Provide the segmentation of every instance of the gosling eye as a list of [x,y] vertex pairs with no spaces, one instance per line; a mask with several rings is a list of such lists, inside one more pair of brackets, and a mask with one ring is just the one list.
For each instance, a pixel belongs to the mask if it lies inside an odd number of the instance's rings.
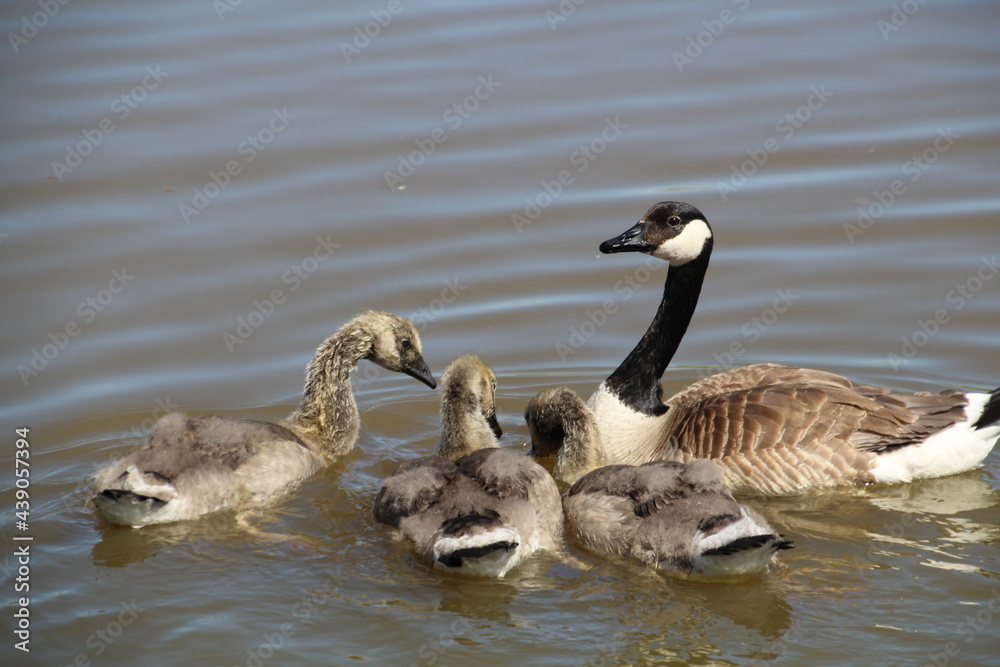
[[403,339],[400,343],[401,349],[405,351],[412,349],[413,345],[410,339]]

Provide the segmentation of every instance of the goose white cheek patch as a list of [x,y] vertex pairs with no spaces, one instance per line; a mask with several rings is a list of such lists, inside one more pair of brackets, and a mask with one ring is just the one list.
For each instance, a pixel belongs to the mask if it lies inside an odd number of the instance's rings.
[[710,229],[705,221],[696,219],[689,222],[680,234],[664,242],[651,253],[655,257],[668,261],[672,264],[677,265],[685,264],[699,256],[702,252],[706,242],[712,235]]

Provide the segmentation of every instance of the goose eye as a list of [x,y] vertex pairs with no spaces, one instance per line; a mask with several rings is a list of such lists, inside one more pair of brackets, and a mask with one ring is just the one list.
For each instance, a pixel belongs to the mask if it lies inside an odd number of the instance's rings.
[[671,225],[676,225],[681,223],[681,220],[679,216],[670,216],[668,219],[668,223]]

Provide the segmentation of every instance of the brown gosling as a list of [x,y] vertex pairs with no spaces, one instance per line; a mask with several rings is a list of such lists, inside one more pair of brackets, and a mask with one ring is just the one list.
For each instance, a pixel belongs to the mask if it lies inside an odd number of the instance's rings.
[[374,518],[396,529],[398,536],[410,539],[418,553],[438,568],[455,573],[500,578],[539,549],[557,549],[564,521],[558,489],[549,473],[523,453],[497,447],[501,433],[495,410],[496,379],[491,369],[478,357],[469,353],[456,359],[442,375],[442,410],[443,432],[436,456],[428,456],[405,462],[386,480],[375,501]]
[[158,420],[146,446],[101,469],[94,478],[94,503],[109,522],[136,527],[191,519],[223,509],[243,510],[258,507],[277,497],[351,449],[357,439],[360,420],[349,378],[360,360],[367,359],[387,369],[407,374],[433,388],[437,386],[422,356],[419,335],[410,320],[383,312],[367,311],[348,322],[320,345],[313,360],[307,366],[304,392],[300,407],[282,422],[239,420],[213,415],[189,418],[180,413],[171,413]]
[[571,485],[562,500],[569,529],[584,547],[599,554],[632,557],[657,570],[685,576],[738,577],[760,574],[775,560],[777,551],[791,547],[756,512],[736,502],[725,485],[720,467],[708,460],[693,460],[686,464],[658,460],[638,466],[605,464],[607,458],[591,411],[571,389],[560,387],[543,391],[531,400],[525,414],[536,456],[557,456],[554,474],[558,481]]

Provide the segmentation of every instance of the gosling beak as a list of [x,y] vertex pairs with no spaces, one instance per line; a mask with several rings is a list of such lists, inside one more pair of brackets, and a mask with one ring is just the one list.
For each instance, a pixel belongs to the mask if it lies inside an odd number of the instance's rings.
[[646,222],[640,222],[635,225],[620,235],[612,239],[607,240],[600,245],[600,252],[607,254],[622,252],[650,252],[656,248],[645,240],[645,233],[648,223]]
[[501,437],[503,433],[498,421],[495,412],[487,417],[487,421],[493,433],[497,438]]
[[409,367],[402,370],[403,373],[416,379],[433,389],[436,388],[437,383],[433,377],[429,368],[423,358],[418,356],[415,362]]

